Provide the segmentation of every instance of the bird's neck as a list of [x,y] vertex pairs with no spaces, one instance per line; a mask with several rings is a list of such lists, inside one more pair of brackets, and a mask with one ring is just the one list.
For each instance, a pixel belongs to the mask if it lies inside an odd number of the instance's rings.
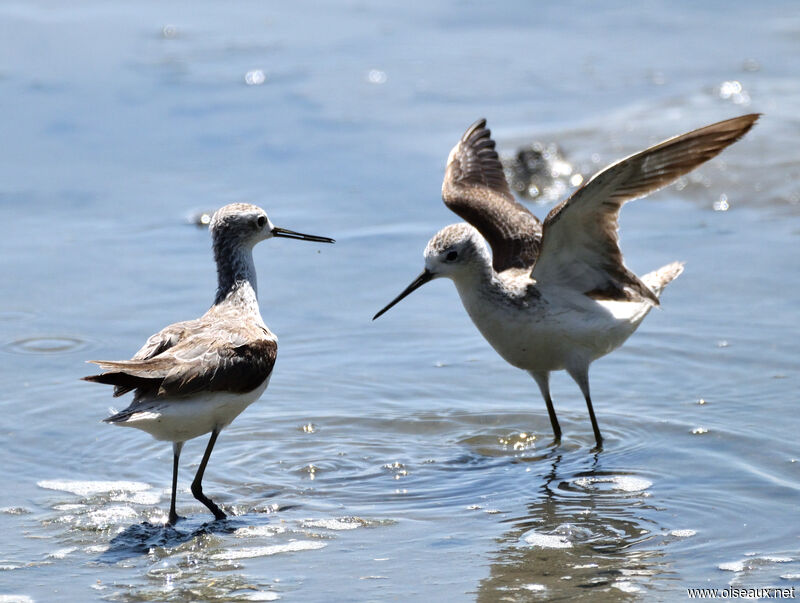
[[467,295],[476,293],[491,287],[497,280],[497,276],[491,264],[491,259],[487,256],[480,255],[454,275],[453,280],[462,298]]
[[225,242],[214,241],[214,254],[217,267],[218,281],[218,287],[215,300],[215,305],[226,300],[257,305],[257,278],[252,253],[253,245],[226,245]]

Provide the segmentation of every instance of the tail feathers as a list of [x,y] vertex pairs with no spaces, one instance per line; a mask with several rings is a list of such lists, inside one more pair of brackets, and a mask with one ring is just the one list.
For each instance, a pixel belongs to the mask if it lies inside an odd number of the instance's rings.
[[89,360],[88,363],[95,364],[104,370],[108,371],[121,370],[128,368],[135,368],[141,365],[141,361],[131,360],[116,361],[96,360]]
[[163,378],[149,378],[141,377],[122,372],[108,372],[102,374],[83,377],[82,379],[86,381],[112,385],[115,386],[114,393],[114,397],[118,397],[132,390],[140,388],[147,388],[158,387]]
[[644,275],[641,279],[655,294],[659,297],[665,287],[682,273],[684,269],[684,262],[678,262],[676,261]]
[[134,387],[118,385],[114,387],[113,397],[118,397],[122,396],[135,389]]
[[132,407],[129,407],[112,415],[106,418],[102,419],[102,422],[109,423],[121,423],[126,421],[133,415],[135,411]]

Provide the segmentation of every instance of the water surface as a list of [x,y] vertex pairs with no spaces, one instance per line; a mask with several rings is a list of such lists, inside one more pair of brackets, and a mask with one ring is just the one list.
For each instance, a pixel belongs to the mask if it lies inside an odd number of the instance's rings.
[[[0,324],[2,462],[0,592],[14,600],[221,600],[373,601],[684,600],[687,586],[800,586],[797,320],[800,216],[796,62],[800,25],[785,2],[766,7],[740,3],[666,3],[542,6],[511,2],[502,12],[481,3],[451,1],[423,7],[366,3],[200,4],[87,2],[75,7],[40,1],[0,6],[0,106],[3,116],[0,175],[2,281]],[[662,138],[752,110],[766,114],[747,138],[678,185],[623,209],[622,244],[629,266],[640,274],[677,259],[687,268],[625,347],[592,365],[593,398],[607,446],[597,455],[580,391],[565,375],[553,376],[553,394],[565,436],[554,448],[547,414],[533,380],[504,363],[476,332],[449,282],[430,283],[373,324],[369,318],[420,272],[423,246],[435,231],[456,219],[438,200],[448,150],[472,121],[485,115],[505,155],[534,140],[557,144],[574,172],[585,174]],[[127,358],[158,327],[203,313],[212,299],[215,280],[207,231],[192,224],[192,216],[233,201],[258,202],[279,226],[336,237],[335,247],[274,240],[255,248],[263,316],[280,338],[280,356],[268,392],[221,435],[205,478],[205,490],[233,516],[217,524],[187,490],[206,442],[195,440],[184,447],[178,508],[188,518],[173,530],[162,528],[169,500],[171,447],[137,432],[99,424],[115,401],[108,390],[80,381],[88,358]],[[556,200],[530,203],[542,217]]]

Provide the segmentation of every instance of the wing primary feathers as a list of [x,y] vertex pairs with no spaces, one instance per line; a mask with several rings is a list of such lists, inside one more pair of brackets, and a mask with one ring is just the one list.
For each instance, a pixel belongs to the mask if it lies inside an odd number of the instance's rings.
[[626,268],[618,244],[618,213],[625,202],[642,197],[672,183],[677,179],[715,156],[747,133],[761,114],[749,114],[720,122],[671,138],[621,160],[600,171],[548,214],[543,226],[540,252],[531,274],[536,281],[566,285],[596,298],[623,299],[638,295],[658,304],[657,296],[642,281]]
[[490,245],[493,256],[493,267],[499,272],[511,268],[526,268],[532,266],[538,252],[541,233],[541,223],[532,213],[514,199],[507,182],[505,174],[485,119],[480,119],[470,126],[450,153],[442,189],[442,196],[446,206],[477,229]]
[[277,355],[277,342],[273,339],[261,339],[238,345],[214,345],[205,340],[196,342],[197,346],[206,346],[208,351],[202,355],[190,354],[186,360],[175,353],[182,351],[180,346],[150,359],[122,361],[91,361],[108,372],[83,378],[87,381],[115,385],[115,396],[121,395],[133,389],[137,390],[137,399],[142,394],[165,396],[187,396],[202,390],[242,393],[254,390],[270,375]]

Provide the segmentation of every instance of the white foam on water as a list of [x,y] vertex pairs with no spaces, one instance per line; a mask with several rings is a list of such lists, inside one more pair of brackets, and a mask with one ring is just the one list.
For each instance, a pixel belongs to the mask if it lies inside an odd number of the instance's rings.
[[566,536],[555,534],[543,534],[531,530],[522,536],[522,540],[527,544],[533,547],[556,549],[570,548],[573,546]]
[[800,573],[789,573],[785,574],[781,574],[780,578],[786,580],[791,580],[793,581],[800,580]]
[[249,601],[275,601],[281,598],[277,593],[266,591],[262,592],[257,592],[237,595],[237,599],[243,599]]
[[137,517],[137,512],[132,508],[128,506],[116,505],[93,511],[86,516],[90,524],[100,527],[104,526],[124,520],[129,520]]
[[625,580],[621,580],[613,583],[612,586],[624,592],[629,593],[639,593],[643,592],[643,588],[635,583]]
[[63,511],[73,511],[80,510],[86,508],[86,505],[77,503],[69,503],[65,504],[60,504],[53,507],[54,510]]
[[364,526],[366,522],[357,518],[343,518],[339,519],[327,519],[305,520],[302,522],[301,526],[305,528],[319,528],[333,530],[352,530]]
[[543,592],[547,590],[546,586],[542,584],[530,583],[532,584],[526,584],[521,587],[522,588],[532,592]]
[[234,532],[234,536],[241,537],[271,537],[277,534],[284,533],[287,529],[283,526],[250,526],[236,529]]
[[696,535],[696,530],[690,529],[679,529],[670,531],[670,535],[681,538],[685,538],[690,537]]
[[105,552],[109,549],[109,545],[92,545],[84,548],[84,552],[91,554],[100,554]]
[[652,486],[652,482],[646,479],[630,476],[617,476],[612,479],[617,489],[627,492],[634,492],[646,490]]
[[725,571],[740,572],[745,569],[745,560],[741,560],[739,561],[729,562],[723,563],[718,565],[718,569]]
[[575,484],[581,487],[587,488],[599,483],[607,483],[612,484],[612,489],[627,492],[636,492],[643,491],[652,486],[652,482],[646,479],[632,476],[614,476],[601,478],[595,477],[585,477],[576,479]]
[[58,549],[48,554],[46,558],[55,559],[63,559],[73,552],[77,550],[77,547],[65,547],[67,548]]
[[147,505],[149,506],[158,504],[161,500],[162,497],[160,492],[156,490],[149,490],[147,491],[140,491],[115,493],[110,496],[110,500],[117,502],[127,502],[135,504]]
[[793,561],[792,557],[767,555],[759,558],[765,561],[775,563],[789,563]]
[[151,489],[150,485],[141,482],[123,481],[91,481],[69,480],[43,480],[36,483],[39,487],[47,489],[69,492],[81,496],[93,495],[117,491],[138,492]]
[[212,555],[209,557],[214,560],[229,560],[269,556],[282,553],[319,549],[323,548],[328,545],[324,542],[305,540],[294,541],[281,545],[276,545],[260,547],[245,548]]
[[0,594],[0,603],[35,603],[34,599],[26,595],[6,594]]
[[23,507],[0,507],[0,514],[18,515],[27,514],[31,514],[31,511]]

